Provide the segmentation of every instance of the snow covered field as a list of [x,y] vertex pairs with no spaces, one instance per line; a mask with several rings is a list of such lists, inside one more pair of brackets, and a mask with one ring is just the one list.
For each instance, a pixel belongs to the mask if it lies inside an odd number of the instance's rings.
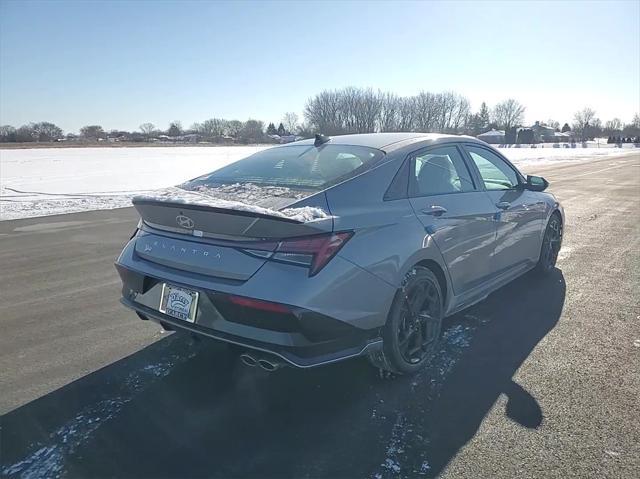
[[0,220],[4,220],[130,206],[131,197],[153,190],[175,185],[216,169],[268,147],[264,146],[234,146],[230,147],[174,147],[89,148],[16,149],[0,150]]
[[[129,206],[131,198],[138,194],[178,184],[186,180],[217,169],[269,146],[200,147],[70,148],[0,150],[0,220],[4,220]],[[537,165],[557,162],[581,161],[639,151],[630,145],[621,149],[608,145],[585,148],[553,148],[548,144],[543,148],[500,148],[501,152],[526,172],[533,173]]]

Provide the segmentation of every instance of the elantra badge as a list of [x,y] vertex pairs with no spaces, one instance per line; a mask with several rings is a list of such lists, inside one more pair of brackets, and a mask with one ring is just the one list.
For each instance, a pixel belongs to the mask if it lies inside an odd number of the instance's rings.
[[195,225],[194,221],[190,218],[187,216],[183,215],[179,215],[176,217],[176,221],[179,226],[186,229],[193,229]]

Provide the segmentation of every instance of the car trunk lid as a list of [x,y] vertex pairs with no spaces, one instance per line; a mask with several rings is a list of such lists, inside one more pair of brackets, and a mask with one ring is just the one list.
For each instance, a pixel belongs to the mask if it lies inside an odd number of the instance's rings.
[[146,227],[136,240],[136,253],[144,259],[173,268],[217,277],[245,281],[257,272],[277,246],[279,239],[308,236],[332,231],[333,219],[327,212],[326,198],[324,193],[304,195],[300,193],[273,195],[264,194],[258,199],[255,195],[251,204],[218,196],[215,192],[189,191],[178,188],[171,188],[153,196],[137,197],[132,200]]

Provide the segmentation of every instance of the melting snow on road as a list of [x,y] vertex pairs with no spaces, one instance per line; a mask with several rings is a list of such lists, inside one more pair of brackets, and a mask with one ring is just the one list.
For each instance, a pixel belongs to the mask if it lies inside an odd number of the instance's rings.
[[[382,479],[388,477],[421,477],[429,474],[431,466],[423,448],[412,447],[412,443],[420,444],[429,440],[421,435],[423,429],[407,420],[408,414],[402,411],[397,411],[395,420],[387,444],[385,459],[380,465],[380,469],[372,477],[376,479]],[[429,398],[438,396],[444,384],[445,380],[470,344],[474,333],[478,326],[486,322],[471,315],[465,315],[465,322],[450,326],[443,332],[440,350],[435,354],[428,367],[418,373],[411,385],[413,389],[428,382]],[[374,409],[371,419],[377,419],[378,415]],[[413,456],[411,461],[406,460]]]
[[46,478],[57,478],[63,475],[66,457],[76,451],[83,443],[87,441],[102,424],[118,415],[122,408],[135,397],[156,381],[168,375],[174,367],[195,356],[196,352],[192,350],[186,354],[173,353],[163,360],[155,364],[149,364],[138,370],[132,371],[125,380],[124,391],[120,395],[102,400],[95,404],[88,405],[72,418],[50,434],[49,439],[46,443],[33,445],[34,450],[21,460],[0,470],[0,477],[18,477],[27,479]]
[[[130,206],[132,197],[142,194],[155,194],[156,190],[173,186],[195,177],[214,171],[232,162],[269,147],[265,145],[253,146],[207,147],[129,147],[22,149],[0,150],[0,220],[5,220]],[[585,148],[551,148],[547,144],[545,148],[502,148],[502,152],[515,163],[527,171],[539,164],[574,161],[584,161],[605,156],[614,156],[635,151],[631,148],[618,149],[611,145]],[[233,199],[251,203],[251,192],[245,191],[246,197]],[[304,218],[315,217],[316,211],[301,212]]]

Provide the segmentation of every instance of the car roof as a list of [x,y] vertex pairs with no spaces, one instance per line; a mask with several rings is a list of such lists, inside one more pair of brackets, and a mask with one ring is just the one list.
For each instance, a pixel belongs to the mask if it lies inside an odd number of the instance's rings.
[[[329,136],[330,140],[328,144],[358,146],[364,146],[379,149],[388,153],[413,143],[431,140],[432,142],[450,140],[469,141],[479,141],[474,138],[469,136],[431,133],[409,132],[387,132],[383,133],[371,133]],[[306,145],[314,145],[315,138],[311,138],[290,143],[283,146]]]

